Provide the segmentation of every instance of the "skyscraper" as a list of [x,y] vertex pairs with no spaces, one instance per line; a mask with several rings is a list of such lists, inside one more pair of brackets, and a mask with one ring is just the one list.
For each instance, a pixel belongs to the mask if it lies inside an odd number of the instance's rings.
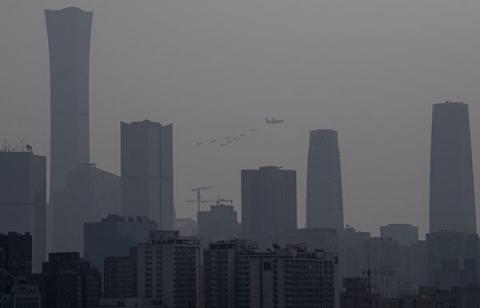
[[127,218],[116,215],[110,215],[99,222],[84,223],[84,258],[88,261],[102,273],[104,269],[104,261],[106,257],[127,256],[131,247],[135,246],[140,243],[144,243],[148,240],[150,232],[158,229],[157,225],[154,221],[141,217],[131,218]]
[[79,165],[68,172],[67,181],[64,191],[58,192],[55,201],[58,206],[56,210],[57,216],[67,218],[58,220],[55,226],[62,231],[53,233],[54,246],[57,251],[83,251],[84,233],[84,223],[95,222],[110,214],[116,214],[120,213],[120,201],[121,181],[119,176],[113,174],[97,168],[94,163]]
[[27,149],[6,149],[0,150],[0,233],[18,232],[21,233],[30,233],[32,237],[33,265],[34,271],[39,271],[42,263],[46,257],[46,157],[35,155],[28,146]]
[[447,231],[470,233],[476,233],[476,218],[473,176],[472,157],[469,122],[468,105],[462,102],[448,102],[440,104],[434,104],[433,109],[431,145],[430,176],[430,232]]
[[296,171],[292,170],[283,170],[278,167],[266,166],[268,167],[261,167],[257,170],[242,170],[241,177],[242,201],[242,231],[245,236],[250,239],[271,238],[271,236],[284,232],[294,231],[297,227],[297,218]]
[[200,281],[200,270],[199,266],[200,256],[199,240],[191,237],[180,237],[178,231],[152,231],[148,242],[137,245],[137,282],[138,290],[137,297],[145,303],[153,301],[157,303],[161,307],[189,307],[194,308],[199,307],[200,293],[199,289]]
[[329,228],[339,230],[343,230],[343,207],[342,184],[340,158],[337,132],[329,129],[318,129],[310,132],[308,159],[307,190],[307,210],[306,215],[307,228]]
[[51,118],[51,153],[50,176],[50,202],[53,209],[53,225],[55,229],[56,222],[65,218],[57,216],[55,212],[60,205],[54,203],[56,193],[65,189],[67,173],[79,164],[89,162],[89,59],[92,13],[73,7],[69,7],[59,10],[45,10],[49,46],[50,74]]
[[237,219],[237,213],[232,205],[223,203],[218,200],[216,205],[212,205],[209,211],[198,211],[198,236],[203,244],[214,242],[221,240],[225,240],[237,238],[240,234],[240,225]]
[[135,217],[147,217],[157,222],[160,230],[173,230],[175,218],[173,199],[173,161],[172,138],[172,125],[163,126],[159,123],[147,120],[139,122],[121,123],[121,166],[122,188],[122,210],[124,216]]

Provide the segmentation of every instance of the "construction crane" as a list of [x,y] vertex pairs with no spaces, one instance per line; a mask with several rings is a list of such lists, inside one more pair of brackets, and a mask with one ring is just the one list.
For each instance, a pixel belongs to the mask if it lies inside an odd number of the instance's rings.
[[205,187],[200,187],[194,188],[190,191],[195,192],[197,192],[196,193],[197,211],[200,212],[200,209],[201,203],[210,202],[208,201],[202,201],[201,196],[201,192],[207,190],[214,188],[214,186],[207,186]]

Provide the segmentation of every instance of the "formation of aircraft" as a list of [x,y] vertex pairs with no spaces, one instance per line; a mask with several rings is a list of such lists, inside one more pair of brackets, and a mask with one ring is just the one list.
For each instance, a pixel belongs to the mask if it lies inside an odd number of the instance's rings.
[[[196,142],[196,146],[200,146],[206,143],[207,144],[217,144],[222,147],[228,146],[248,136],[248,132],[245,132],[235,136],[225,136],[222,141],[217,138],[215,139],[207,139],[209,140],[204,142],[202,141]],[[270,118],[266,117],[265,120],[266,124],[270,125],[273,124],[278,124],[283,123],[286,121],[282,119],[277,119],[272,117]],[[257,128],[251,128],[247,131],[251,134],[257,132]]]

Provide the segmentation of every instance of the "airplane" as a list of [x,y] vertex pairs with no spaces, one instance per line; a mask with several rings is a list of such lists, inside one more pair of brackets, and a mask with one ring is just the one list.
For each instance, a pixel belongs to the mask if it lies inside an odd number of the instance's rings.
[[202,142],[197,142],[196,145],[202,145],[204,143]]
[[265,118],[266,123],[269,124],[277,124],[282,123],[285,121],[283,120],[273,118],[269,119],[270,118]]
[[216,139],[212,140],[210,140],[210,143],[215,143],[216,141]]
[[222,143],[222,144],[219,145],[221,146],[226,146],[227,144],[226,143]]

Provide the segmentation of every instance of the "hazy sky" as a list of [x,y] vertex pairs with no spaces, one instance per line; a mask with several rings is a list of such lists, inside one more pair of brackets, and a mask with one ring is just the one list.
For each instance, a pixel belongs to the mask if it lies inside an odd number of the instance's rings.
[[[428,224],[428,183],[431,104],[449,99],[469,102],[475,167],[480,166],[480,134],[480,7],[480,1],[422,0],[240,0],[102,0],[92,1],[0,0],[0,138],[14,143],[21,139],[33,145],[36,153],[49,155],[49,83],[48,50],[43,10],[61,8],[72,5],[94,11],[91,56],[91,158],[102,168],[119,173],[119,122],[150,119],[166,124],[174,122],[176,207],[178,217],[194,216],[195,206],[184,202],[194,197],[191,188],[200,185],[216,185],[205,197],[215,198],[219,195],[234,199],[238,209],[240,202],[240,169],[269,165],[278,165],[297,170],[299,224],[304,225],[306,162],[309,129],[331,128],[339,130],[343,176],[345,222],[363,230],[376,231],[380,224],[407,223],[418,225],[425,231]],[[257,127],[259,132],[229,147],[208,146],[196,147],[195,142],[243,133]],[[287,123],[279,126],[266,126],[262,120],[266,115],[285,119]],[[479,171],[475,168],[477,200],[480,186]]]

